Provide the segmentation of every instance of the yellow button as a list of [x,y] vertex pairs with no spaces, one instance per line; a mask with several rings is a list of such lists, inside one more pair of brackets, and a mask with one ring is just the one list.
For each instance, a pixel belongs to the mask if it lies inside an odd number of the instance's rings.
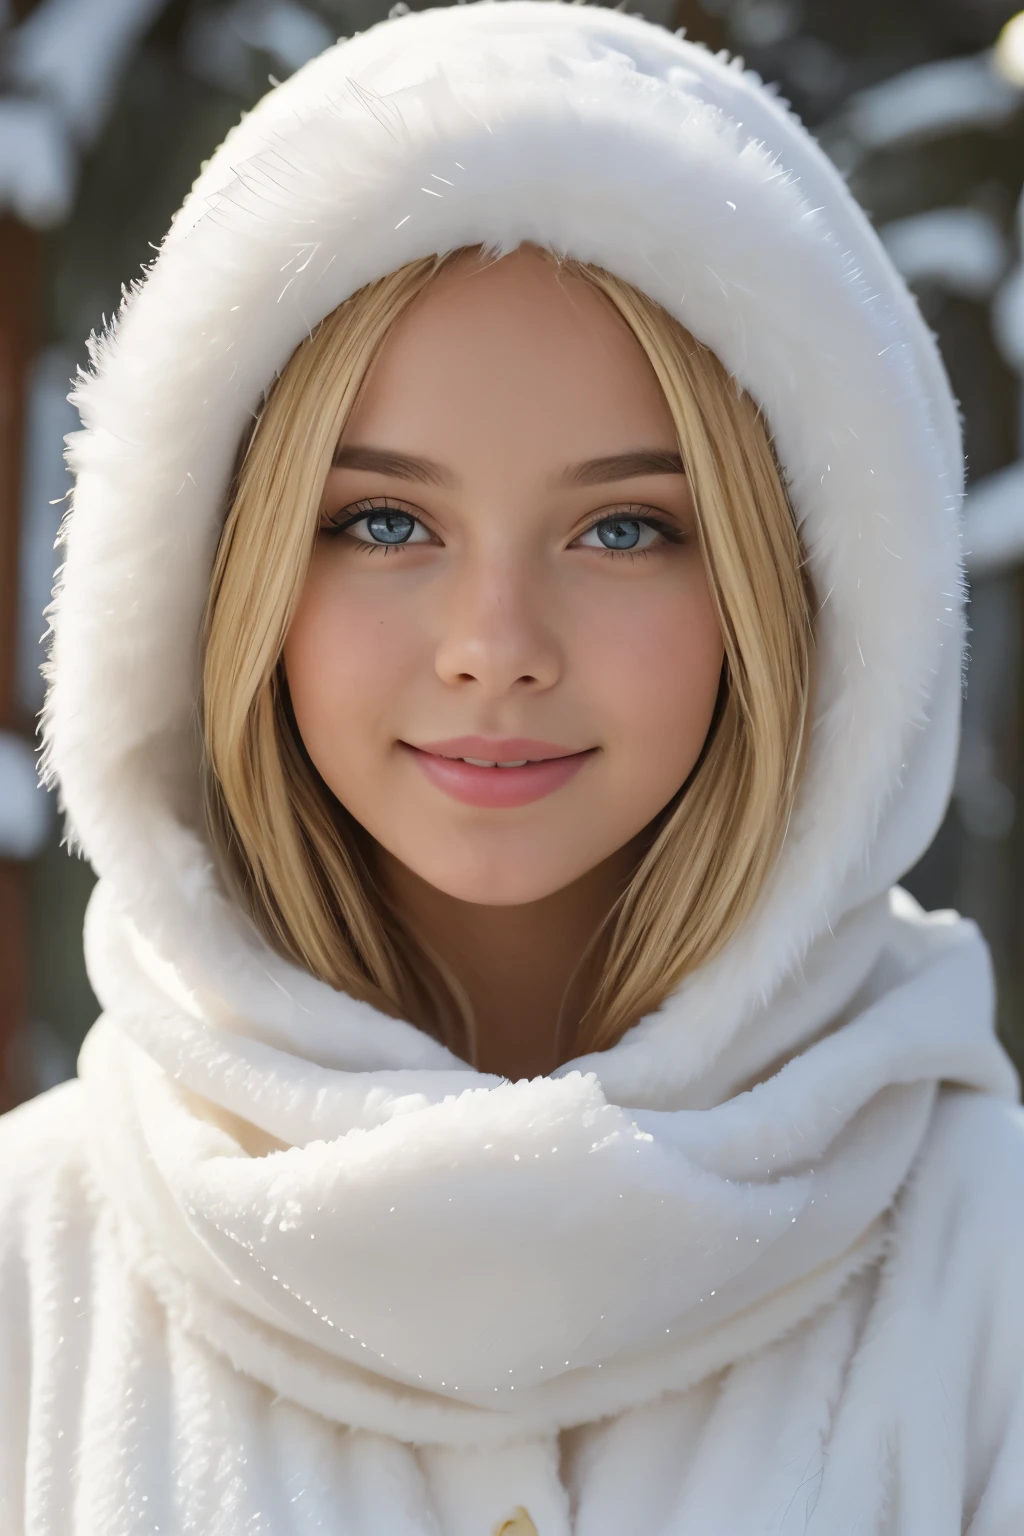
[[517,1506],[510,1516],[496,1524],[493,1530],[492,1536],[538,1536],[537,1528],[526,1509],[521,1506]]

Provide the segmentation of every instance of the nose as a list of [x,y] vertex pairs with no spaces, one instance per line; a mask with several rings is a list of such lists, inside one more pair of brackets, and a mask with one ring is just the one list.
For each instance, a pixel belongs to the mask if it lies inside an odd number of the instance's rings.
[[468,563],[443,595],[435,664],[438,677],[448,686],[476,685],[487,697],[499,697],[512,690],[544,691],[557,683],[563,667],[556,633],[552,597],[539,573],[528,571],[509,552],[494,551],[489,558]]

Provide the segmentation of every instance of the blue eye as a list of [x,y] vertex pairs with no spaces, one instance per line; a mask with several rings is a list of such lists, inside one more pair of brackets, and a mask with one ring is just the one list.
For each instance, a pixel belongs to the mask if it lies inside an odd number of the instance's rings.
[[648,520],[619,517],[610,517],[597,522],[581,536],[578,542],[582,547],[599,548],[615,552],[633,552],[645,550],[657,541],[661,531]]
[[413,514],[393,505],[374,507],[363,502],[347,517],[329,525],[323,530],[335,536],[343,535],[371,549],[388,549],[405,545],[431,542],[431,535],[421,521]]
[[633,548],[639,543],[641,526],[637,520],[623,520],[599,524],[597,530],[597,535],[600,542],[610,549],[626,549]]
[[384,544],[402,544],[410,539],[416,526],[415,521],[409,514],[399,511],[379,511],[365,518],[363,525],[372,540]]

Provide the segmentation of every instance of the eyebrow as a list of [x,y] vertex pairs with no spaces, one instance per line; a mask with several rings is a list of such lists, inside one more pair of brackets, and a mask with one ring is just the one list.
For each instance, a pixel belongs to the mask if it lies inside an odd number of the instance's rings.
[[449,470],[429,459],[403,454],[396,451],[382,450],[367,446],[350,445],[337,448],[332,463],[333,468],[348,468],[374,472],[394,477],[445,486],[454,486],[455,478]]
[[[556,483],[567,486],[588,486],[649,475],[686,473],[681,456],[677,452],[643,449],[591,459],[567,467]],[[375,472],[397,478],[450,487],[456,485],[456,478],[449,469],[429,459],[363,445],[348,445],[338,448],[332,461],[334,468],[347,468]]]
[[684,466],[680,455],[676,452],[657,450],[638,450],[584,461],[568,468],[560,478],[563,484],[587,486],[648,475],[669,474],[684,474]]

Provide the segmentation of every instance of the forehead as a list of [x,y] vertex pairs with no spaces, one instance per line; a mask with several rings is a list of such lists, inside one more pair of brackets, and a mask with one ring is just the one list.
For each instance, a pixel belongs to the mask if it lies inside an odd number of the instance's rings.
[[610,302],[588,283],[536,253],[521,251],[489,263],[468,257],[442,272],[395,323],[377,356],[342,437],[439,457],[439,445],[494,452],[501,441],[529,444],[532,454],[585,457],[640,445],[674,446],[675,432],[660,386],[640,343]]

